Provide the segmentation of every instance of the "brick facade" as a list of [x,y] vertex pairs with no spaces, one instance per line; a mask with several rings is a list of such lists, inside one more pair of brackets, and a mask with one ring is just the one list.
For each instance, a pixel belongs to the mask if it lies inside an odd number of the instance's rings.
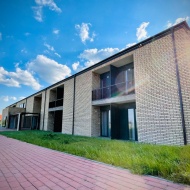
[[177,28],[174,34],[175,39],[176,51],[177,55],[177,59],[179,67],[180,80],[182,93],[183,106],[184,110],[185,124],[187,135],[186,133],[187,139],[187,143],[190,144],[190,31],[186,29],[188,28],[182,27],[178,28]]
[[73,118],[73,99],[74,93],[73,95],[74,91],[74,79],[71,79],[67,81],[64,84],[64,92],[63,109],[63,117],[62,132],[66,134],[72,134]]
[[[177,70],[176,63],[178,64],[179,70],[179,75],[183,105],[186,131],[187,143],[190,144],[190,31],[186,23],[183,22],[177,26],[138,44],[133,48],[129,48],[102,62],[102,64],[96,65],[92,68],[77,74],[50,87],[40,92],[21,101],[16,104],[17,108],[22,103],[26,102],[26,112],[36,112],[41,114],[40,119],[40,129],[54,131],[54,116],[53,112],[49,112],[49,102],[56,100],[56,87],[64,87],[63,104],[62,133],[78,135],[89,136],[100,136],[101,114],[100,107],[103,105],[97,105],[92,103],[92,90],[100,88],[100,73],[108,71],[110,65],[119,67],[133,62],[134,66],[135,94],[131,100],[121,98],[115,103],[122,104],[122,102],[129,103],[136,103],[136,114],[138,137],[139,142],[174,145],[184,145],[182,121],[182,115],[180,103],[180,93],[177,75]],[[111,105],[113,101],[105,101],[105,105]],[[4,117],[8,113],[7,107],[3,112]],[[174,30],[174,35],[171,34]],[[176,49],[176,57],[175,58],[175,51]]]

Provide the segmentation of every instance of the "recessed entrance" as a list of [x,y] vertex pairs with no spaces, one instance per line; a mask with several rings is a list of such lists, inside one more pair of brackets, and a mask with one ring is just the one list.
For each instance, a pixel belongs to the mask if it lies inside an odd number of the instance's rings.
[[107,137],[111,137],[113,139],[119,139],[137,141],[138,139],[137,133],[136,118],[136,111],[135,104],[123,104],[121,105],[117,104],[113,104],[110,106],[103,106],[100,108],[101,112],[101,136]]

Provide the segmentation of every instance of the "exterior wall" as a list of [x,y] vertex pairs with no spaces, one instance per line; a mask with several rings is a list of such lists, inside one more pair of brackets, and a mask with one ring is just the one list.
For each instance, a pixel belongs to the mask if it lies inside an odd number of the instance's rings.
[[71,79],[67,81],[64,84],[64,91],[63,108],[63,114],[62,129],[62,133],[68,134],[72,134],[73,117],[73,99],[74,93],[73,95],[74,89],[74,79]]
[[187,138],[187,143],[190,144],[190,31],[185,28],[181,28],[181,29],[175,31],[174,35],[175,37],[175,41],[177,56],[177,58],[179,69],[180,78],[182,95],[183,104],[185,121],[186,130]]
[[47,89],[45,93],[46,93],[45,109],[44,120],[44,130],[47,131],[48,129],[48,116],[49,110],[48,112],[49,106],[49,101],[50,89]]
[[25,108],[24,108],[10,107],[9,110],[9,114],[12,115],[23,112],[25,112]]
[[74,134],[76,135],[91,136],[91,114],[92,108],[91,104],[92,94],[92,71],[90,71],[83,73],[83,74],[76,77],[75,99],[75,105],[74,124]]
[[28,112],[32,113],[33,111],[34,100],[34,96],[27,98],[26,107],[26,112]]
[[92,116],[92,122],[91,126],[92,124],[91,132],[91,136],[96,136],[94,137],[100,136],[100,107],[96,106],[92,106],[92,112],[91,110]]
[[40,113],[41,111],[41,102],[42,98],[40,97],[34,97],[34,102],[33,109],[33,113]]
[[148,44],[142,47],[139,47],[134,53],[134,65],[135,79],[136,101],[137,122],[138,136],[138,141],[143,142],[161,144],[183,145],[183,136],[180,109],[176,71],[174,59],[174,53],[171,33],[159,39],[155,40]]
[[[8,123],[9,111],[9,107],[8,107],[4,109],[3,108],[2,115],[2,126],[8,127]],[[4,118],[7,117],[6,126],[5,123]]]
[[43,130],[44,125],[43,127],[44,121],[43,122],[44,116],[44,111],[45,97],[45,91],[43,91],[42,94],[41,105],[40,118],[40,130]]
[[[91,110],[92,116],[91,132],[91,136],[100,136],[100,107],[96,106],[92,106]],[[100,78],[99,74],[93,73],[92,74],[92,89],[96,89],[100,88]]]
[[26,105],[26,99],[23,100],[18,102],[17,101],[16,107],[20,107],[21,104],[25,103]]

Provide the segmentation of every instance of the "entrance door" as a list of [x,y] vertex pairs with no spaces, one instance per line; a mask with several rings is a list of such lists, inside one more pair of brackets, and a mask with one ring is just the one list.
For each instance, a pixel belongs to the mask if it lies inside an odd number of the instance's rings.
[[54,116],[54,132],[62,132],[62,114],[63,114],[62,110],[58,110],[60,111],[55,111]]
[[111,130],[110,123],[110,109],[107,107],[103,108],[101,110],[101,136],[106,137],[110,137]]

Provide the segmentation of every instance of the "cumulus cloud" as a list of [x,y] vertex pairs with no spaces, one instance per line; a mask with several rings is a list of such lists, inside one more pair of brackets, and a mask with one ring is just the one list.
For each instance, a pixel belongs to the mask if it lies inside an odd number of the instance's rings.
[[28,63],[27,66],[30,71],[34,72],[39,75],[39,77],[43,79],[45,81],[51,84],[52,84],[61,80],[71,75],[71,71],[69,67],[65,65],[59,63],[43,55],[37,55],[37,57],[33,60]]
[[37,21],[42,22],[43,20],[43,14],[42,9],[43,7],[47,7],[51,10],[59,13],[63,11],[58,7],[54,1],[55,0],[35,0],[35,2],[37,5],[38,6],[32,7],[32,8],[34,12],[34,17]]
[[58,57],[61,58],[61,55],[55,52],[54,54]]
[[136,44],[137,43],[130,43],[126,45],[126,48],[128,48]]
[[88,67],[108,57],[114,54],[119,52],[120,50],[117,48],[108,48],[97,50],[99,49],[93,48],[95,49],[90,49],[84,50],[84,52],[79,55],[79,58],[83,60],[84,61],[85,61],[84,65],[87,67]]
[[88,28],[92,25],[89,23],[82,23],[80,26],[79,24],[75,25],[76,30],[77,30],[83,44],[84,43],[88,40],[91,42],[95,41],[94,40],[95,35],[96,37],[95,33],[92,33],[91,37],[90,34],[90,28]]
[[0,40],[2,40],[2,33],[0,31]]
[[144,39],[148,37],[148,32],[147,34],[146,28],[149,24],[149,22],[143,22],[139,27],[138,29],[137,27],[136,37],[137,35],[137,40],[139,41]]
[[34,17],[38,22],[42,22],[43,21],[42,14],[42,6],[38,6],[36,7],[32,7],[34,13]]
[[72,64],[72,67],[74,71],[76,71],[80,63],[78,62],[76,62]]
[[1,99],[6,102],[10,101],[11,100],[15,100],[13,101],[17,100],[17,98],[13,96],[2,96],[2,98]]
[[20,95],[19,100],[25,99],[27,97],[23,96],[21,96]]
[[54,47],[46,43],[44,43],[44,46],[48,48],[48,50],[53,51],[55,51]]
[[53,32],[55,34],[59,34],[60,30],[56,29],[54,29]]
[[167,28],[171,27],[183,21],[188,21],[189,19],[188,15],[187,17],[181,18],[177,18],[174,23],[173,23],[169,21],[167,23]]
[[5,86],[20,87],[22,85],[31,86],[34,90],[38,90],[42,87],[41,86],[39,83],[33,76],[29,71],[20,69],[20,68],[16,66],[16,71],[14,72],[10,72],[6,71],[3,67],[0,67],[0,84],[7,85]]

